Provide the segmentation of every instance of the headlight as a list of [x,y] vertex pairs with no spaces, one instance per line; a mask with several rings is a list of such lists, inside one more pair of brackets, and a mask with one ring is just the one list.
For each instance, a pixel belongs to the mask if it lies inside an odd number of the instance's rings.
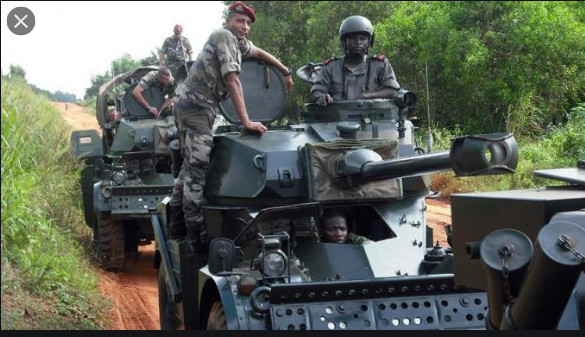
[[263,266],[264,268],[263,273],[268,277],[277,277],[283,275],[286,269],[287,264],[287,260],[285,255],[280,251],[274,251],[269,253],[264,257]]
[[123,171],[117,171],[113,174],[112,178],[114,182],[118,185],[122,185],[124,183],[125,179],[125,175]]
[[112,197],[112,190],[111,186],[107,185],[103,185],[101,188],[101,192],[103,197],[106,199],[108,199]]

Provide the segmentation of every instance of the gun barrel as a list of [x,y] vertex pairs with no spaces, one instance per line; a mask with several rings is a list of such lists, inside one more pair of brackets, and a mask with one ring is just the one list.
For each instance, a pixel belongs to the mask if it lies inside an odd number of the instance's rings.
[[366,180],[379,179],[390,179],[406,177],[413,175],[421,175],[450,170],[451,168],[451,160],[449,151],[422,155],[414,157],[402,158],[390,161],[372,162],[367,163],[362,167],[361,178]]
[[454,140],[450,151],[441,152],[403,158],[383,160],[376,152],[366,149],[355,150],[346,155],[338,164],[338,168],[341,174],[346,176],[352,181],[366,182],[385,179],[391,179],[415,176],[444,171],[452,169],[457,176],[489,175],[494,174],[513,173],[517,165],[518,159],[518,146],[512,134],[492,134],[490,135],[477,135],[461,137]]

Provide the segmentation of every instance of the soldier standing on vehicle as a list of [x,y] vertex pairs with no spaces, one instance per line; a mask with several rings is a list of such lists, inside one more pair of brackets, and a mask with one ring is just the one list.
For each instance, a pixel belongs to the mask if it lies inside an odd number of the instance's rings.
[[[229,6],[225,27],[212,32],[201,52],[189,70],[186,80],[177,87],[178,100],[174,108],[174,114],[180,118],[181,140],[184,159],[170,203],[171,236],[180,235],[182,226],[186,225],[188,238],[194,253],[206,253],[209,242],[203,216],[202,204],[204,200],[203,194],[206,175],[209,168],[210,155],[213,145],[212,127],[214,122],[215,114],[220,102],[230,97],[243,125],[247,130],[261,134],[268,130],[262,123],[250,121],[244,100],[242,84],[239,79],[242,58],[256,58],[277,68],[282,73],[288,93],[292,89],[293,83],[290,70],[271,54],[257,47],[247,39],[251,26],[255,22],[256,16],[253,9],[240,2],[236,2]],[[181,209],[184,213],[184,225],[179,222]]]
[[340,40],[345,53],[344,57],[327,59],[320,72],[320,79],[310,88],[311,100],[321,106],[326,106],[334,101],[385,98],[393,98],[400,87],[397,81],[392,67],[384,55],[368,55],[369,48],[374,45],[374,30],[370,21],[362,16],[350,16],[343,21],[339,29]]
[[[141,78],[137,86],[133,89],[132,93],[136,100],[140,104],[150,113],[157,117],[168,107],[170,106],[175,95],[175,88],[174,79],[171,74],[170,70],[166,67],[162,65],[158,70],[154,70],[148,73]],[[141,94],[151,86],[158,86],[162,94],[166,99],[160,107],[151,106]]]
[[186,74],[188,70],[187,61],[193,61],[193,51],[189,39],[183,36],[182,35],[183,29],[182,25],[178,24],[173,28],[174,35],[166,38],[159,53],[159,66],[165,65],[170,69],[173,76],[175,78],[180,82],[179,78],[185,78],[181,74]]

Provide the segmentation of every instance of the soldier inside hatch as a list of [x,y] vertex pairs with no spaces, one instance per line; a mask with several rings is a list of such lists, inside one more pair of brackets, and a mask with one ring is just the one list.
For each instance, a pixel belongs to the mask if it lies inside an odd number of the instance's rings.
[[322,238],[322,242],[331,243],[345,243],[362,245],[374,242],[365,237],[348,232],[346,217],[342,212],[335,210],[326,210],[321,218]]
[[325,106],[335,101],[366,99],[392,99],[400,88],[392,67],[384,55],[368,55],[369,48],[374,44],[374,30],[372,24],[367,18],[360,16],[351,16],[343,20],[338,33],[346,56],[326,60],[320,72],[320,78],[311,88],[311,101],[321,106]]

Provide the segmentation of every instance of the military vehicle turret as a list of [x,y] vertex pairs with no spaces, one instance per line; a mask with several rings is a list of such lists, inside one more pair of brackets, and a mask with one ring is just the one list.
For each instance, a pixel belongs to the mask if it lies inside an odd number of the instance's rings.
[[[139,244],[149,244],[154,238],[149,216],[156,212],[157,204],[166,196],[171,194],[175,179],[172,174],[171,141],[176,138],[176,129],[173,117],[156,118],[142,107],[132,95],[132,90],[143,75],[159,68],[155,67],[143,67],[119,75],[102,85],[99,89],[96,105],[96,114],[101,130],[84,130],[74,131],[71,136],[71,147],[75,158],[86,162],[81,174],[81,183],[85,220],[94,233],[94,245],[101,263],[106,269],[117,271],[123,268],[125,253],[136,252]],[[160,90],[153,86],[143,92],[144,97],[151,106],[161,106],[164,98]]]
[[[208,256],[188,257],[188,241],[169,240],[168,199],[159,204],[159,213],[152,218],[157,247],[155,266],[159,269],[159,296],[161,328],[246,330],[251,329],[484,329],[487,301],[486,292],[460,286],[454,279],[450,249],[433,245],[431,228],[426,226],[425,199],[431,195],[429,173],[450,170],[461,176],[513,173],[519,158],[517,144],[510,134],[476,135],[455,139],[450,151],[426,154],[414,143],[414,128],[407,115],[417,100],[413,93],[402,90],[395,99],[335,102],[324,108],[308,103],[299,125],[273,126],[262,136],[244,131],[229,100],[222,104],[223,115],[231,124],[216,129],[209,176],[206,183],[204,212],[208,233],[213,239]],[[253,60],[243,62],[241,75],[248,112],[252,120],[271,123],[283,114],[285,92],[282,77],[274,68]],[[348,231],[368,238],[373,243],[362,245],[326,243],[322,241],[321,214],[332,209],[341,210],[346,214]],[[302,79],[315,78],[313,63],[296,71]]]

